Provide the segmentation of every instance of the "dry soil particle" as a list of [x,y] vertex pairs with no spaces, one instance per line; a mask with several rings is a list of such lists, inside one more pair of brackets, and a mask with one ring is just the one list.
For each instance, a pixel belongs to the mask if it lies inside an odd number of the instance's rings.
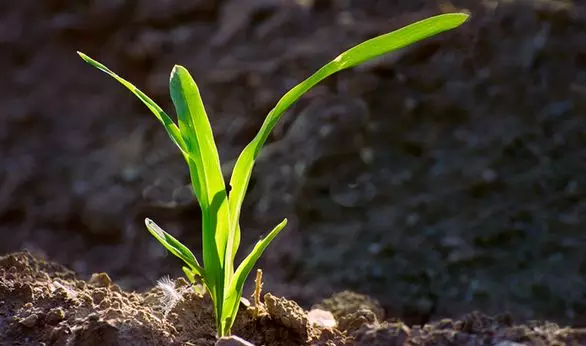
[[[87,281],[78,280],[73,272],[57,264],[38,259],[26,251],[0,257],[0,345],[203,345],[215,345],[216,339],[211,299],[198,288],[188,290],[187,282],[181,278],[175,281],[177,292],[184,292],[181,299],[170,304],[164,297],[162,289],[158,286],[144,293],[125,292],[104,273],[95,274]],[[257,345],[500,345],[510,345],[514,342],[530,345],[586,345],[586,329],[561,328],[551,322],[531,322],[525,325],[514,325],[509,316],[489,317],[479,313],[471,313],[460,319],[445,319],[422,326],[408,326],[399,321],[382,321],[383,315],[380,306],[374,299],[351,292],[343,292],[316,304],[323,308],[331,309],[341,325],[340,330],[333,328],[321,328],[312,323],[306,311],[293,301],[276,297],[268,293],[264,297],[264,304],[257,309],[242,304],[233,330],[235,334]]]

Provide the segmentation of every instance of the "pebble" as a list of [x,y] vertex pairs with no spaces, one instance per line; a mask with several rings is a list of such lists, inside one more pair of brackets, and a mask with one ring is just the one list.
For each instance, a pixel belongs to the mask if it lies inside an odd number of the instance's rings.
[[338,325],[332,313],[328,311],[320,309],[312,309],[308,314],[308,319],[311,324],[323,328],[334,328]]
[[255,345],[237,336],[233,335],[231,336],[223,337],[217,340],[217,341],[214,346],[255,346]]
[[28,316],[20,321],[20,323],[24,326],[28,328],[32,328],[33,327],[37,324],[38,320],[39,319],[37,314],[32,314]]
[[48,313],[46,319],[47,319],[47,323],[52,324],[56,324],[62,321],[65,317],[65,313],[63,309],[59,307],[57,308],[51,309]]

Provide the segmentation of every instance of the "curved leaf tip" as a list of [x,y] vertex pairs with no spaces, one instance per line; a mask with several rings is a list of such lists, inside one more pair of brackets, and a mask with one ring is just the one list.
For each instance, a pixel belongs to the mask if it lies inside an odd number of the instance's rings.
[[171,72],[171,76],[172,76],[180,72],[187,72],[187,70],[184,66],[177,64],[175,64],[172,69]]
[[162,233],[162,229],[152,220],[149,218],[145,218],[145,225],[148,229],[162,237],[164,237],[164,233]]

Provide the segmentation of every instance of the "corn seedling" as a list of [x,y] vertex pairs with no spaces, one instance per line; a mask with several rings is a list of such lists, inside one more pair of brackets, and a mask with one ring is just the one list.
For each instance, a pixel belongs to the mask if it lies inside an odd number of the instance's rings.
[[457,27],[467,20],[468,14],[453,13],[430,17],[397,30],[365,41],[342,53],[305,80],[288,91],[268,114],[258,133],[240,154],[233,169],[230,182],[231,192],[228,196],[221,169],[220,161],[211,126],[196,84],[187,70],[179,64],[173,67],[170,78],[170,94],[176,110],[177,123],[143,92],[99,62],[78,51],[78,53],[86,62],[111,76],[135,94],[150,110],[163,125],[172,141],[180,150],[188,166],[193,190],[201,208],[202,216],[202,237],[203,267],[188,248],[149,219],[145,220],[147,229],[166,249],[185,263],[183,271],[192,284],[199,276],[213,300],[218,337],[229,335],[239,306],[245,280],[268,245],[287,224],[286,218],[256,244],[236,269],[233,262],[240,243],[241,231],[239,221],[242,204],[256,158],[274,127],[286,110],[303,95],[322,80],[335,73],[363,63],[371,59],[407,46],[421,40]]

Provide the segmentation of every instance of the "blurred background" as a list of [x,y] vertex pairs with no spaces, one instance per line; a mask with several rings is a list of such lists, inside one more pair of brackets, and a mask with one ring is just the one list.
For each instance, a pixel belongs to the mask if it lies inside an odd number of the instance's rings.
[[260,264],[265,274],[265,290],[295,299],[306,308],[335,292],[348,289],[378,298],[389,316],[414,323],[458,315],[477,309],[490,314],[508,312],[518,319],[546,318],[564,324],[586,326],[586,6],[576,1],[307,0],[146,1],[126,0],[23,0],[1,2],[0,8],[0,254],[26,249],[72,268],[84,278],[94,272],[106,272],[125,289],[145,290],[163,275],[181,276],[179,264],[146,231],[142,220],[147,216],[188,245],[200,259],[200,211],[189,190],[187,168],[161,126],[142,104],[117,82],[82,62],[74,52],[81,50],[130,80],[173,114],[168,93],[168,75],[175,63],[187,66],[198,83],[214,129],[223,162],[229,163],[252,138],[278,97],[342,51],[366,39],[438,13],[467,10],[473,18],[458,29],[328,79],[289,110],[275,130],[255,169],[243,213],[241,258],[259,238],[286,216],[291,224],[269,248]]

